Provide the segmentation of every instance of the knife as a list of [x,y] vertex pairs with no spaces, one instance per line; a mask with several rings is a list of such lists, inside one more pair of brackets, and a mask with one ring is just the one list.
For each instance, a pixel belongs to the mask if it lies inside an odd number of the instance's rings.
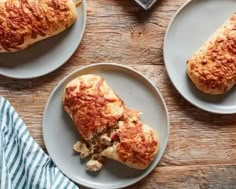
[[140,6],[146,10],[150,9],[154,4],[157,0],[135,0]]

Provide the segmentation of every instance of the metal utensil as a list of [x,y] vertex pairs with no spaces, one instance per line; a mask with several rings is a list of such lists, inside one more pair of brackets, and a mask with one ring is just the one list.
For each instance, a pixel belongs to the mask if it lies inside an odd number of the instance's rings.
[[138,4],[146,10],[150,9],[154,4],[157,0],[135,0]]

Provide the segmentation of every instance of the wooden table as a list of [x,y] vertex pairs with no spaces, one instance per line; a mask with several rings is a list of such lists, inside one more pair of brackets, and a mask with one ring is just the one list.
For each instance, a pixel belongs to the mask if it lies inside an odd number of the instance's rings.
[[178,188],[203,189],[207,188],[228,189],[236,189],[236,115],[215,115],[201,110],[193,106],[181,97],[171,83],[167,75],[163,62],[163,55],[162,51],[164,35],[168,24],[171,18],[176,11],[186,0],[160,0],[151,11],[145,12],[131,0],[87,0],[87,11],[88,15],[86,32],[80,46],[74,55],[66,64],[54,72],[43,77],[27,80],[20,80],[12,79],[0,76],[0,94],[8,99],[20,114],[27,125],[32,135],[42,148],[45,148],[42,136],[42,118],[44,107],[51,91],[58,83],[63,78],[74,70],[88,64],[102,62],[113,62],[129,66],[131,66],[142,73],[154,82],[157,88],[159,88],[167,104],[169,110],[171,125],[170,135],[168,147],[159,165],[150,175],[134,186],[129,189],[169,189]]

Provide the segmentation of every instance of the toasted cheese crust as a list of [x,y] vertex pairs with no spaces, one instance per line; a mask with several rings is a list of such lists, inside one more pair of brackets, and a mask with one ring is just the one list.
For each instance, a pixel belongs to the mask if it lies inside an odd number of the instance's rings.
[[125,113],[124,120],[118,122],[119,127],[116,138],[117,141],[113,146],[109,147],[102,152],[103,156],[119,161],[133,168],[140,169],[144,169],[148,167],[154,159],[159,149],[159,139],[157,134],[152,128],[145,124],[140,120],[140,113],[136,111],[126,108]]
[[96,75],[89,74],[87,75],[82,75],[71,81],[67,84],[64,91],[63,102],[64,109],[72,119],[81,136],[86,140],[82,142],[78,141],[74,146],[73,149],[80,154],[80,158],[90,157],[90,159],[85,166],[88,171],[98,171],[102,168],[105,158],[110,158],[118,161],[130,167],[138,169],[145,169],[151,164],[159,150],[159,139],[157,133],[150,127],[142,122],[140,118],[141,112],[125,107],[123,101],[118,97],[104,80],[104,78]]
[[126,163],[131,167],[137,168],[140,169],[145,169],[153,160],[157,152],[158,141],[157,140],[153,130],[152,130],[148,128],[144,132],[144,127],[148,127],[146,125],[138,124],[124,123],[127,124],[120,128],[119,134],[120,142],[117,147],[117,150],[118,156],[121,162]]
[[236,12],[230,18],[230,19],[226,21],[224,25],[217,30],[203,45],[193,56],[187,63],[187,72],[189,76],[193,82],[202,92],[210,94],[223,94],[229,90],[235,85],[236,81]]
[[74,122],[78,130],[81,135],[85,140],[89,140],[96,136],[99,133],[106,129],[115,125],[120,117],[123,116],[123,102],[112,90],[102,77],[90,74],[91,75],[84,75],[77,78],[68,83],[68,84],[65,88],[63,102],[64,107]]
[[2,0],[0,3],[0,52],[12,52],[21,50],[26,48],[34,43],[38,41],[57,34],[63,31],[74,23],[76,19],[76,9],[75,5],[72,0]]

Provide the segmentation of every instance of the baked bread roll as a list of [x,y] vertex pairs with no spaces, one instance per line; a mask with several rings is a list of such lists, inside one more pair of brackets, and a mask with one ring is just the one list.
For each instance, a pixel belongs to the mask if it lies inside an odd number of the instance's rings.
[[90,140],[98,134],[110,127],[114,126],[123,114],[124,109],[123,102],[113,91],[102,77],[90,74],[79,77],[69,82],[65,88],[63,100],[64,110],[69,114],[81,136],[86,140]]
[[125,114],[125,119],[118,122],[118,128],[117,132],[113,133],[113,136],[111,136],[115,142],[114,141],[113,145],[105,149],[102,153],[103,156],[109,158],[116,160],[132,168],[141,169],[146,169],[151,163],[154,159],[156,155],[159,150],[159,139],[157,134],[154,129],[147,125],[143,123],[140,119],[140,114],[136,111],[131,110],[126,107]]
[[224,94],[234,86],[236,82],[236,13],[235,13],[208,39],[198,51],[196,51],[192,58],[189,59],[187,63],[187,73],[190,78],[195,85],[199,89],[204,93],[216,95],[220,94]]
[[65,88],[63,96],[63,105],[65,110],[69,115],[73,121],[78,131],[84,140],[85,141],[78,141],[73,147],[74,150],[79,153],[81,158],[90,157],[90,159],[85,166],[88,171],[99,171],[103,166],[105,158],[110,158],[121,162],[133,168],[140,169],[145,169],[154,159],[159,149],[159,140],[156,132],[151,128],[140,120],[140,112],[128,109],[123,102],[112,90],[102,77],[95,75],[90,74],[86,75],[80,76],[68,83]]
[[75,21],[77,17],[76,8],[74,2],[71,0],[1,0],[0,3],[0,52],[13,52],[17,51],[22,50],[39,41],[57,34],[63,31],[72,25]]

